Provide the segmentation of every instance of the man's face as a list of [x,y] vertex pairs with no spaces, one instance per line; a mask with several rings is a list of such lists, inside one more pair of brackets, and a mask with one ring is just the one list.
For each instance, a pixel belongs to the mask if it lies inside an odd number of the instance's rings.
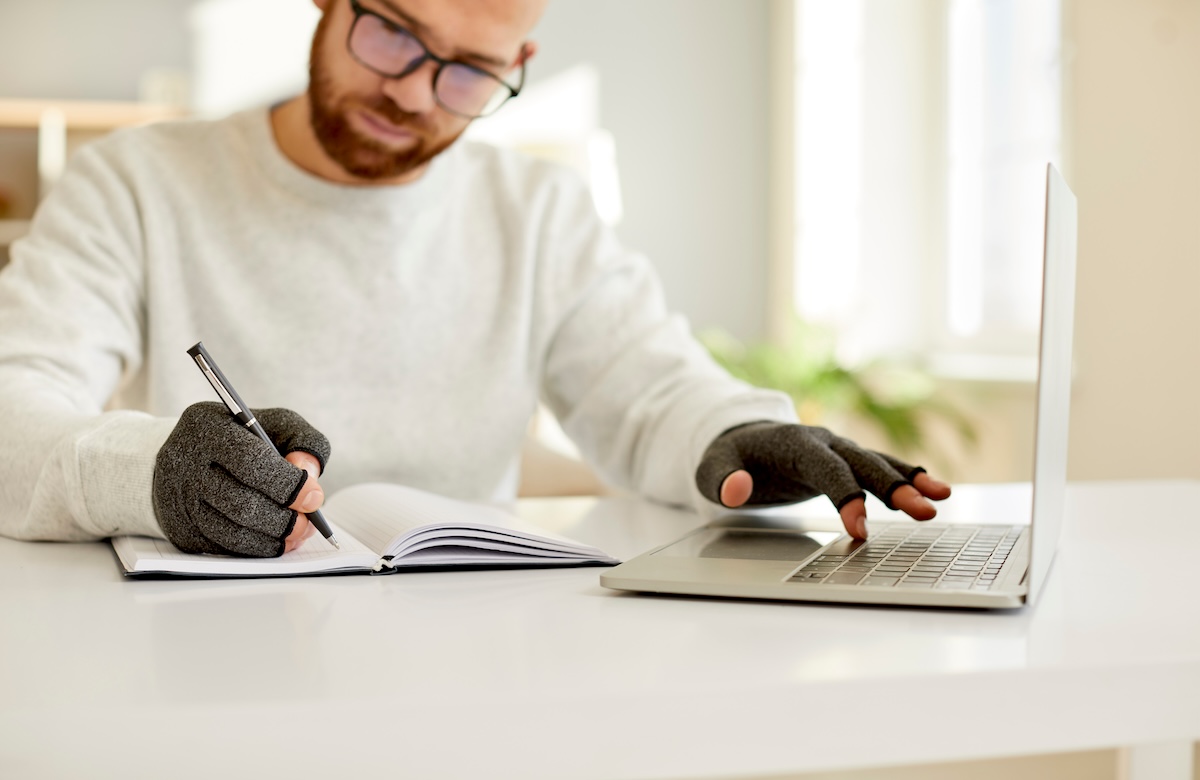
[[[454,142],[470,122],[443,109],[435,100],[432,86],[437,64],[429,61],[403,79],[387,79],[362,66],[347,50],[347,39],[355,17],[349,0],[315,0],[323,13],[314,38],[310,63],[309,97],[312,129],[327,155],[348,173],[363,180],[378,182],[404,179]],[[506,78],[531,50],[522,43],[539,16],[545,0],[359,0],[363,8],[414,34],[433,54],[448,60],[462,61]]]

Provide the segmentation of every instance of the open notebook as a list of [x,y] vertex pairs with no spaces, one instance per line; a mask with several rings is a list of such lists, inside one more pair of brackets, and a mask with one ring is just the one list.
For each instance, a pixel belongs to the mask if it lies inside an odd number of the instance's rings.
[[530,567],[608,565],[620,563],[600,550],[539,529],[494,506],[459,501],[407,487],[388,484],[365,484],[346,488],[329,497],[323,508],[342,549],[338,551],[316,532],[298,549],[273,559],[245,558],[182,553],[167,541],[143,537],[116,537],[110,540],[127,576],[257,577],[347,573],[392,573],[406,568],[493,567]]

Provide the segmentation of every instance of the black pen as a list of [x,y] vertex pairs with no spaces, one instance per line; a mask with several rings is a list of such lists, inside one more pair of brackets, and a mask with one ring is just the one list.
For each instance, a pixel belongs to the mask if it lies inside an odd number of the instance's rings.
[[[270,438],[218,367],[200,341],[187,351],[219,396],[231,414],[242,424],[253,432],[279,454]],[[306,513],[307,518],[326,539],[336,548],[340,550],[340,546],[335,537],[331,528],[319,509],[311,513]]]

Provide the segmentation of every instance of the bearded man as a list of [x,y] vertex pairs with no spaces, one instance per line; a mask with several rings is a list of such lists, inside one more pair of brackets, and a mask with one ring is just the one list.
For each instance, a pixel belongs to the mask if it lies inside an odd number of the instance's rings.
[[[623,247],[597,216],[586,187],[564,168],[458,139],[469,123],[517,96],[536,47],[527,37],[543,10],[543,0],[314,0],[323,13],[313,41],[308,93],[279,105],[212,121],[182,121],[118,132],[79,151],[0,278],[0,533],[14,538],[84,540],[129,533],[165,537],[186,551],[272,557],[294,548],[313,531],[303,514],[321,506],[325,490],[366,481],[397,482],[464,499],[511,500],[515,493],[520,444],[538,400],[546,403],[605,480],[649,498],[679,504],[763,505],[830,496],[852,536],[866,538],[864,488],[918,519],[929,519],[950,488],[911,466],[795,420],[788,398],[737,382],[717,368],[665,305],[650,262]],[[187,347],[203,338],[246,397],[276,407],[257,414],[288,464],[206,398],[212,393],[184,355]],[[337,467],[323,474],[332,441],[339,448]]]

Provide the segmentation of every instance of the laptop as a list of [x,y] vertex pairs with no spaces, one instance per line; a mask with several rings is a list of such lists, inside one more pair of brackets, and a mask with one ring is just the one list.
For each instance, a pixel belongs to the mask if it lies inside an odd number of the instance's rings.
[[1017,509],[1010,525],[918,522],[912,520],[871,522],[869,540],[861,541],[828,529],[828,524],[788,515],[744,512],[724,516],[675,541],[632,559],[600,575],[602,586],[629,591],[780,600],[984,608],[1015,608],[1032,602],[1047,577],[1060,536],[1065,497],[1074,310],[1077,227],[1077,200],[1057,170],[1047,165],[1042,298],[1032,501],[1028,513]]

